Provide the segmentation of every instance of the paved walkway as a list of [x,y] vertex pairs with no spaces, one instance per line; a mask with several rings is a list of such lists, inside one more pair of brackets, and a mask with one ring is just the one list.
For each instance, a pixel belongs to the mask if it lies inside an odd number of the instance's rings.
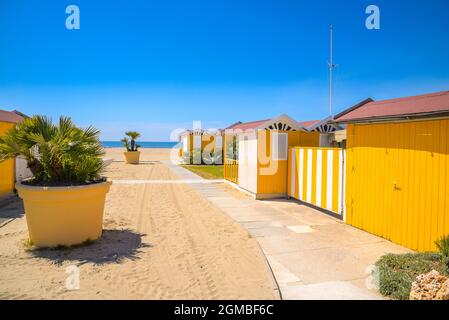
[[[245,227],[248,231],[259,243],[269,263],[278,284],[283,299],[382,299],[375,289],[370,289],[370,276],[373,265],[379,257],[386,253],[403,253],[409,250],[378,237],[344,224],[340,221],[318,211],[293,201],[281,200],[264,201],[235,197],[223,187],[223,183],[190,183],[193,188],[236,221]],[[202,178],[179,166],[166,162],[164,163],[182,179],[202,180]]]

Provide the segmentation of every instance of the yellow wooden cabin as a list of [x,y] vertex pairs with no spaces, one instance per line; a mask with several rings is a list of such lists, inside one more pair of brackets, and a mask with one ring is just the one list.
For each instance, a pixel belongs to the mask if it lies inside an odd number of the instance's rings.
[[[14,189],[15,181],[15,159],[11,159],[0,162],[0,198],[12,193]],[[23,120],[23,118],[21,114],[17,112],[11,112],[3,110],[0,110],[0,136],[2,136],[17,123]]]
[[250,193],[257,199],[284,197],[287,195],[287,169],[288,147],[300,145],[315,147],[319,146],[320,132],[308,132],[297,122],[285,114],[275,118],[243,123],[239,122],[232,125],[225,130],[224,175],[225,179],[235,184],[240,188]]
[[440,237],[449,234],[449,91],[424,95],[380,101],[367,100],[336,116],[336,122],[347,125],[346,176],[346,193],[345,202],[347,223],[412,249],[420,251],[435,250],[435,241]]
[[207,130],[195,129],[197,130],[186,130],[179,135],[179,139],[181,144],[179,154],[183,162],[187,164],[203,164],[212,165],[214,164],[219,165],[223,164],[223,133],[221,129]]

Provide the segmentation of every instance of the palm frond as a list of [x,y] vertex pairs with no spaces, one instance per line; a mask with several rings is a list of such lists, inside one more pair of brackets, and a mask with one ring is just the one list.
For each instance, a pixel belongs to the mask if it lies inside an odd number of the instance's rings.
[[99,139],[99,131],[93,127],[82,129],[78,128],[69,117],[60,117],[58,124],[53,124],[50,118],[43,116],[35,116],[19,123],[0,139],[0,160],[11,158],[21,155],[27,160],[28,166],[34,174],[34,180],[39,183],[43,182],[56,183],[60,182],[83,183],[98,179],[103,169],[101,157],[105,153]]

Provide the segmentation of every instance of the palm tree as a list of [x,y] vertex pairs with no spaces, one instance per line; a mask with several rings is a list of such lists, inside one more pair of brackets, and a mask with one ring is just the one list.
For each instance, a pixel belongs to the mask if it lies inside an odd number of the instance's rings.
[[46,185],[71,184],[82,184],[99,180],[103,167],[103,163],[101,157],[104,153],[99,137],[99,131],[91,126],[85,129],[77,128],[69,117],[60,117],[59,123],[53,124],[50,118],[43,116],[35,116],[24,120],[8,131],[6,135],[0,138],[0,161],[19,156],[23,156],[26,160],[29,168],[35,177],[27,183]]
[[140,146],[136,144],[136,140],[141,136],[140,133],[139,133],[135,131],[129,131],[124,134],[130,138],[130,142],[127,137],[121,140],[124,143],[127,150],[128,151],[137,151]]

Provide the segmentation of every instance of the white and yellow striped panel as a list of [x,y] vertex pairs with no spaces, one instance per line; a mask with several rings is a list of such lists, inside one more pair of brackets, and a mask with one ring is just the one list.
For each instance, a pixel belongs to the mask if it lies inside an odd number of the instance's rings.
[[288,195],[291,197],[338,214],[344,214],[344,187],[345,169],[344,162],[345,150],[334,148],[312,148],[294,147],[289,149],[288,174]]

